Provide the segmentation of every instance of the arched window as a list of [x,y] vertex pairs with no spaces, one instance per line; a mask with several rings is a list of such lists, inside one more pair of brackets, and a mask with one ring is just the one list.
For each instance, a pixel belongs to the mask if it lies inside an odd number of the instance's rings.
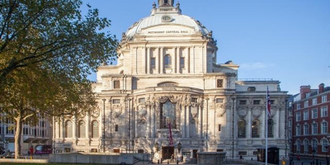
[[97,121],[95,120],[93,121],[92,122],[92,138],[99,138],[99,125]]
[[65,122],[65,138],[71,138],[72,136],[72,122],[69,120]]
[[308,139],[305,139],[304,142],[304,153],[308,153],[309,147],[309,143]]
[[312,127],[312,134],[314,135],[318,134],[318,126],[316,122],[313,122]]
[[321,133],[323,134],[327,134],[328,132],[328,122],[327,121],[323,121],[321,124]]
[[301,141],[298,139],[296,142],[296,149],[297,153],[300,153],[301,151]]
[[298,124],[297,123],[296,130],[296,134],[297,136],[301,135],[301,126]]
[[273,137],[273,124],[274,126],[273,121],[272,119],[268,119],[268,137]]
[[312,149],[312,150],[316,150],[316,152],[318,147],[318,143],[317,139],[313,139],[312,142],[312,147],[311,145]]
[[323,139],[322,142],[322,152],[328,152],[328,140],[327,139]]
[[238,123],[238,138],[245,138],[246,136],[246,124],[245,120],[240,120]]
[[304,130],[304,135],[308,135],[309,133],[309,124],[305,123],[304,125],[304,129],[303,132]]
[[81,120],[80,122],[79,120],[78,127],[78,138],[85,138],[85,122]]
[[164,64],[165,68],[171,68],[171,59],[170,54],[169,56],[168,54],[164,56]]
[[260,122],[257,120],[253,120],[252,125],[252,138],[259,138],[259,128]]
[[168,99],[166,102],[161,104],[160,118],[160,127],[161,129],[165,129],[169,128],[169,124],[171,124],[171,128],[176,128],[176,114],[175,108],[176,110],[176,105],[175,103],[171,103]]

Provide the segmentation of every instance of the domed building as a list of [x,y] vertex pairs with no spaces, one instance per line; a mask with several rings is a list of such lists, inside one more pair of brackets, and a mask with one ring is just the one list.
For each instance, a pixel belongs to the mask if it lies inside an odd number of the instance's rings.
[[246,159],[257,159],[257,150],[265,146],[266,90],[269,89],[271,108],[271,115],[268,121],[268,147],[277,147],[280,157],[286,156],[286,106],[287,92],[281,90],[279,81],[268,79],[238,81],[238,74],[239,66],[230,61],[217,65],[217,44],[210,31],[197,20],[182,14],[179,2],[174,5],[174,0],[158,0],[158,7],[154,2],[152,6],[151,15],[135,23],[123,34],[118,51],[118,60],[116,65],[103,65],[98,68],[97,81],[93,86],[98,96],[98,107],[89,113],[76,116],[67,116],[54,120],[54,140],[56,151],[61,152],[83,151],[88,152],[125,153],[152,153],[154,159],[168,159],[172,157],[196,158],[196,153],[201,151],[226,152],[227,158],[238,158],[242,156]]

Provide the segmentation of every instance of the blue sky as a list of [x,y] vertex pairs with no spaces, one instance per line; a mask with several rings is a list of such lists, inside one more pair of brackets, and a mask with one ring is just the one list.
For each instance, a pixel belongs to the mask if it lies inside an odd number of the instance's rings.
[[[238,73],[239,79],[259,79],[270,78],[281,81],[281,89],[292,94],[298,93],[301,85],[311,85],[312,88],[318,88],[319,83],[325,83],[326,86],[330,86],[330,0],[180,0],[182,14],[187,15],[201,22],[208,30],[212,30],[214,38],[218,41],[218,63],[224,63],[230,59],[236,64],[241,65]],[[112,26],[106,30],[115,35],[120,39],[122,32],[124,32],[135,22],[150,15],[153,2],[157,2],[157,0],[83,0],[84,6],[87,2],[94,8],[98,8],[101,17],[106,17],[112,21]],[[92,80],[96,80],[94,74],[90,76]]]

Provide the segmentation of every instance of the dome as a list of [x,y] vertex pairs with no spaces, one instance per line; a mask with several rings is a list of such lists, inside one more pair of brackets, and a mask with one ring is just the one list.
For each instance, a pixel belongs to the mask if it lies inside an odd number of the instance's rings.
[[177,4],[177,7],[175,8],[172,6],[160,6],[159,8],[155,8],[155,4],[154,3],[154,7],[150,16],[142,19],[140,21],[136,22],[129,28],[125,34],[128,40],[132,39],[135,35],[139,33],[144,29],[151,27],[167,25],[173,25],[189,27],[193,29],[194,29],[195,33],[199,33],[203,35],[205,35],[209,34],[209,31],[198,21],[188,16],[184,15],[181,14],[181,10],[179,7],[180,4]]

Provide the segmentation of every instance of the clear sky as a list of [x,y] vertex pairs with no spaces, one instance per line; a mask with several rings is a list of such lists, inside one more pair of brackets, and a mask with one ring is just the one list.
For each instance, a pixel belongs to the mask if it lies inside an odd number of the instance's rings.
[[[270,78],[281,81],[281,89],[292,94],[298,93],[301,85],[311,85],[312,88],[318,88],[319,83],[325,83],[326,86],[330,86],[330,0],[179,0],[182,13],[200,21],[208,30],[212,30],[214,38],[218,41],[217,63],[224,63],[230,59],[236,64],[241,65],[237,76],[241,79],[250,78]],[[101,17],[106,17],[112,21],[112,26],[106,30],[115,35],[120,39],[122,32],[124,32],[135,22],[150,15],[153,2],[157,2],[157,0],[83,0],[84,6],[87,2],[94,8],[98,8]],[[90,75],[91,79],[95,81],[95,75]]]

